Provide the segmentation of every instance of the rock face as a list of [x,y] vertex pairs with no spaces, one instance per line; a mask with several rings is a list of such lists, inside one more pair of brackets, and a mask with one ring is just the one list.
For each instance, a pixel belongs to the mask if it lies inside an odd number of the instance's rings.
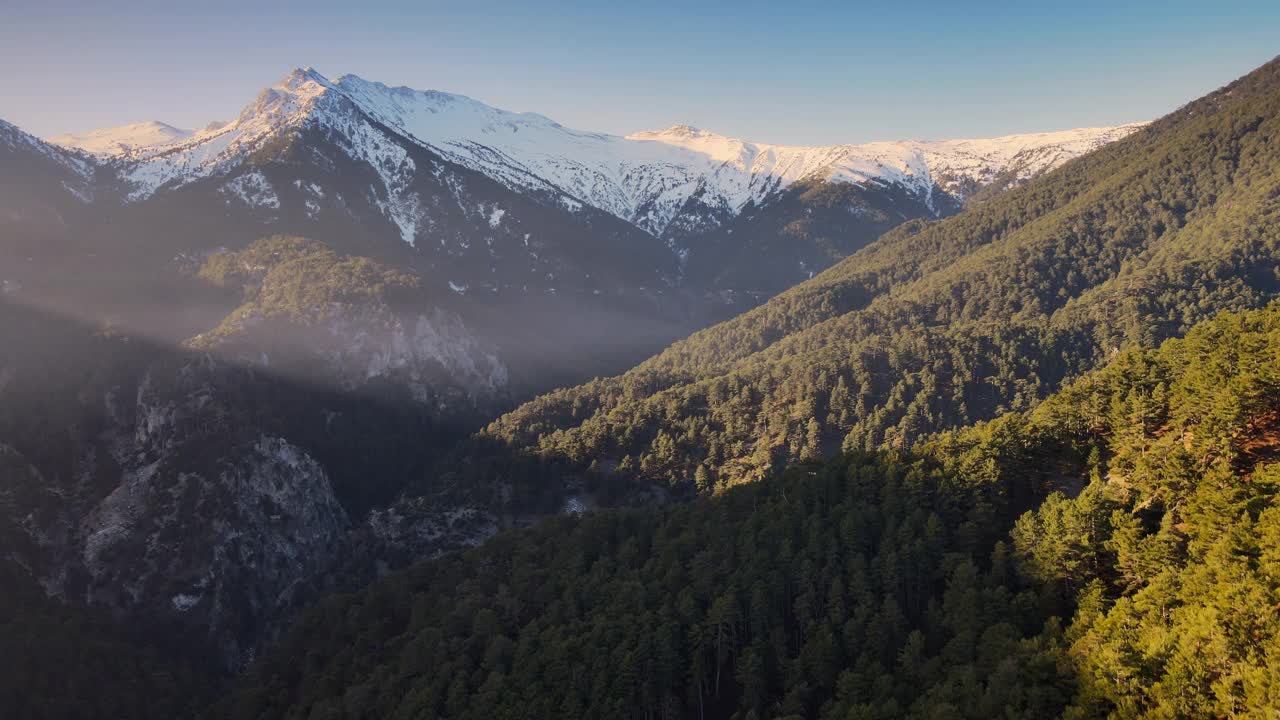
[[[144,372],[135,390],[115,385],[97,399],[103,409],[95,435],[70,444],[75,458],[68,475],[41,473],[11,445],[0,448],[7,481],[19,470],[25,475],[6,485],[6,509],[23,514],[5,519],[21,530],[20,558],[53,596],[97,605],[173,629],[215,652],[218,660],[230,668],[242,665],[266,629],[293,606],[300,586],[316,578],[342,550],[350,520],[320,463],[299,445],[238,422],[238,409],[225,396],[228,369],[207,361],[154,365]],[[85,399],[96,388],[82,387]]]
[[491,351],[486,351],[458,315],[437,308],[405,318],[356,318],[337,309],[322,327],[324,333],[312,349],[324,359],[324,366],[345,387],[354,389],[374,379],[382,379],[404,386],[418,401],[427,402],[439,394],[441,387],[451,385],[466,389],[470,394],[491,397],[504,391],[508,378],[506,367]]
[[[81,524],[80,558],[86,576],[85,600],[136,614],[167,618],[214,647],[220,660],[229,667],[244,665],[267,626],[297,603],[299,586],[313,580],[341,552],[349,519],[335,497],[323,467],[300,448],[283,439],[263,436],[228,449],[207,472],[181,471],[182,453],[176,450],[135,458],[122,476],[120,485],[88,513]],[[151,430],[163,433],[169,422]]]
[[[411,520],[388,508],[406,482],[440,450],[494,411],[478,409],[502,391],[503,369],[486,354],[468,355],[465,329],[443,312],[421,314],[409,325],[349,298],[343,307],[353,313],[336,319],[331,307],[320,315],[319,345],[288,342],[312,373],[303,378],[282,373],[264,363],[241,363],[221,346],[179,351],[148,346],[130,337],[88,332],[53,318],[33,318],[25,329],[0,320],[4,330],[41,338],[30,346],[0,350],[0,544],[6,561],[17,562],[53,597],[107,609],[228,670],[240,668],[300,607],[343,579],[373,577],[381,557],[411,558],[481,541],[498,529],[484,511],[437,504]],[[238,324],[230,323],[219,336],[229,351],[248,349]],[[296,328],[302,325],[274,315],[271,321]],[[256,309],[269,308],[256,286]],[[0,306],[0,315],[32,313]],[[373,382],[384,394],[368,392]]]

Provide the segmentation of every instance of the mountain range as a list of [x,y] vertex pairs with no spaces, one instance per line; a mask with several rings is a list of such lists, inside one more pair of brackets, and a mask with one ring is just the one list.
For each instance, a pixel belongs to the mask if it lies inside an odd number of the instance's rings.
[[[1219,421],[1195,414],[1197,379],[1176,385],[1184,356],[1152,351],[1228,313],[1250,328],[1242,357],[1261,357],[1270,317],[1256,312],[1280,295],[1276,137],[1280,113],[1280,60],[1273,63],[1152,123],[981,140],[907,141],[816,148],[747,143],[681,125],[624,137],[570,130],[540,115],[501,111],[465,97],[296,70],[229,121],[190,131],[154,122],[42,140],[0,123],[0,338],[0,400],[0,573],[20,600],[0,646],[47,663],[81,663],[111,691],[79,686],[68,696],[116,715],[180,714],[230,674],[253,667],[214,716],[491,716],[503,687],[549,714],[615,716],[796,714],[894,718],[911,698],[895,657],[973,660],[971,681],[922,668],[951,708],[991,709],[969,697],[1001,679],[994,658],[1018,655],[1061,670],[1063,639],[1049,630],[1053,616],[1093,601],[1075,591],[1096,580],[1114,601],[1136,591],[1115,577],[1148,578],[1138,551],[1097,549],[1092,577],[1053,559],[1054,490],[1073,503],[1088,485],[1120,477],[1111,506],[1116,534],[1176,544],[1178,478],[1211,464],[1228,484],[1271,456],[1258,392],[1227,369],[1203,374],[1232,384],[1220,404],[1245,414]],[[1065,708],[1069,682],[1046,670],[1011,707]],[[165,696],[149,709],[108,659],[123,656]],[[952,617],[977,592],[1017,622]],[[1023,511],[1047,513],[1024,523],[1016,571],[1000,546]],[[775,564],[721,573],[758,545]],[[1254,438],[1225,455],[1195,433]],[[515,658],[548,664],[546,686],[519,674]],[[1156,416],[1180,416],[1189,460]],[[61,641],[60,628],[85,628],[95,651]],[[552,562],[513,549],[554,547],[558,535],[568,543]],[[659,584],[674,590],[642,608],[621,609]],[[1106,377],[1107,390],[1081,399],[1079,377]],[[1146,446],[1188,466],[1147,468]],[[587,645],[626,648],[608,662],[582,651]],[[701,527],[738,540],[680,540]],[[449,554],[509,531],[491,550]],[[1103,708],[1111,689],[1072,702]],[[592,597],[573,591],[597,580],[610,588]],[[1133,445],[1113,437],[1130,420]],[[54,628],[42,646],[29,628]],[[448,553],[403,575],[398,568]]]
[[749,143],[680,125],[623,137],[569,129],[541,115],[503,111],[459,95],[387,86],[349,75],[333,81],[306,67],[266,89],[233,120],[190,131],[154,121],[40,140],[10,125],[0,126],[0,181],[7,189],[5,265],[0,282],[34,302],[75,316],[88,308],[111,321],[176,343],[207,329],[219,314],[156,314],[150,295],[189,295],[183,275],[220,248],[238,249],[269,233],[312,237],[342,250],[415,270],[481,336],[498,346],[521,396],[623,369],[692,330],[730,316],[814,275],[905,220],[946,216],[1136,130],[1140,124],[975,140],[885,142],[821,148]]
[[[761,206],[796,182],[819,181],[899,187],[938,217],[997,179],[1010,183],[1022,181],[1136,130],[1141,124],[1008,136],[988,140],[906,141],[820,147],[806,147],[751,143],[683,125],[623,137],[569,129],[542,115],[499,110],[464,96],[383,85],[350,74],[333,81],[306,67],[266,90],[231,123],[214,123],[202,131],[183,130],[155,121],[50,138],[55,145],[87,152],[106,163],[128,183],[127,200],[134,201],[235,169],[283,133],[305,127],[324,127],[342,133],[348,150],[379,170],[386,197],[385,213],[406,243],[415,244],[423,218],[418,202],[398,191],[404,174],[414,170],[401,150],[380,139],[373,125],[488,176],[518,192],[539,196],[572,212],[584,204],[603,210],[655,236],[671,240],[669,233],[714,227],[740,214],[748,204]],[[278,208],[280,199],[268,181],[253,177],[222,188],[248,205]],[[492,225],[499,225],[506,210],[496,206],[487,212]],[[323,188],[309,188],[315,205],[326,196]]]

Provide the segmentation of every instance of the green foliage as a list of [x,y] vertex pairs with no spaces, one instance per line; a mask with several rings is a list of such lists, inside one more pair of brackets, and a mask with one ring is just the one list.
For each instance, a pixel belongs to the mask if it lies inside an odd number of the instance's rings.
[[354,596],[334,599],[311,612],[280,647],[274,661],[262,665],[220,711],[235,717],[307,717],[332,710],[339,717],[571,718],[772,715],[843,717],[852,712],[914,706],[923,687],[960,706],[985,693],[984,711],[1005,706],[1036,714],[1065,704],[1063,691],[1030,700],[991,684],[999,665],[1040,652],[1030,637],[1041,629],[1033,591],[1007,588],[988,571],[989,515],[1003,511],[1002,502],[985,483],[957,487],[936,462],[908,455],[853,455],[826,466],[802,466],[779,478],[704,501],[664,508],[608,512],[545,523],[530,531],[504,535],[475,551],[427,563]]
[[215,717],[653,718],[657,717],[988,718],[992,717],[1165,718],[1269,717],[1280,688],[1280,437],[1280,303],[1263,310],[1223,315],[1156,349],[1127,351],[1026,413],[931,438],[908,451],[854,452],[824,465],[802,464],[778,476],[687,504],[557,519],[384,579],[363,593],[333,598],[310,613],[213,713]]
[[400,303],[421,289],[421,282],[416,276],[387,267],[365,257],[341,255],[325,244],[304,238],[287,236],[273,236],[255,242],[235,253],[222,252],[212,255],[199,270],[199,277],[216,286],[239,292],[243,303],[216,328],[198,337],[192,344],[198,347],[212,347],[232,336],[245,331],[247,325],[264,321],[283,321],[303,325],[311,325],[327,319],[336,307],[373,303],[379,305]]
[[1278,692],[1276,672],[1280,665],[1280,568],[1275,561],[1280,544],[1280,463],[1280,306],[1265,311],[1223,316],[1154,352],[1129,354],[1045,403],[1034,416],[1064,428],[1092,427],[1105,461],[1105,474],[1073,500],[1057,495],[1018,521],[1013,537],[1025,571],[1069,590],[1078,589],[1070,652],[1081,674],[1083,689],[1073,712],[1086,713],[1110,706],[1114,718],[1272,717]]

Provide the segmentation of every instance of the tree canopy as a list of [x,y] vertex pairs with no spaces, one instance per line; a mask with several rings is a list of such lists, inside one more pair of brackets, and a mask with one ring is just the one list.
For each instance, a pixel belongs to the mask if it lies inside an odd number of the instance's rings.
[[428,562],[316,607],[214,712],[215,717],[712,718],[1269,717],[1280,689],[1280,507],[1275,500],[1280,476],[1280,304],[1264,310],[1223,315],[1156,349],[1125,351],[1027,413],[1014,413],[899,450],[856,451],[824,464],[801,464],[780,475],[691,503],[562,518],[503,536],[476,550]]

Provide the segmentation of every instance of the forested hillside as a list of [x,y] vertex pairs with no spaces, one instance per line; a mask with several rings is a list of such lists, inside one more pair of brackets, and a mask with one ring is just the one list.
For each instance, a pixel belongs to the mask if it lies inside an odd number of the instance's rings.
[[1280,64],[1277,60],[1123,139],[951,219],[905,224],[835,267],[745,315],[701,332],[623,375],[544,395],[491,424],[486,439],[578,467],[710,490],[768,476],[790,462],[823,458],[837,451],[908,445],[927,433],[1029,408],[1066,381],[1126,347],[1150,347],[1221,310],[1262,306],[1280,290]]
[[275,652],[258,663],[212,716],[242,718],[614,718],[732,717],[917,718],[1068,717],[1170,718],[1269,717],[1280,697],[1280,504],[1280,418],[1280,304],[1262,310],[1220,316],[1156,350],[1127,350],[1025,414],[1015,413],[905,449],[850,453],[824,465],[801,465],[778,477],[684,505],[562,518],[386,578],[362,593],[332,598],[306,615]]
[[[273,720],[564,718],[713,719],[1272,718],[1280,697],[1280,58],[1130,135],[1133,126],[946,143],[935,164],[873,144],[820,173],[783,159],[796,148],[752,145],[681,126],[635,139],[576,133],[536,114],[506,114],[465,98],[294,71],[228,124],[112,159],[54,147],[0,121],[0,406],[0,717]],[[580,142],[652,150],[599,165],[573,163]],[[419,138],[451,108],[467,117],[447,149]],[[755,310],[700,332],[633,366],[672,338],[745,306]],[[558,161],[527,138],[573,138]],[[682,146],[713,148],[693,165],[668,162]],[[628,372],[538,395],[625,366]]]

